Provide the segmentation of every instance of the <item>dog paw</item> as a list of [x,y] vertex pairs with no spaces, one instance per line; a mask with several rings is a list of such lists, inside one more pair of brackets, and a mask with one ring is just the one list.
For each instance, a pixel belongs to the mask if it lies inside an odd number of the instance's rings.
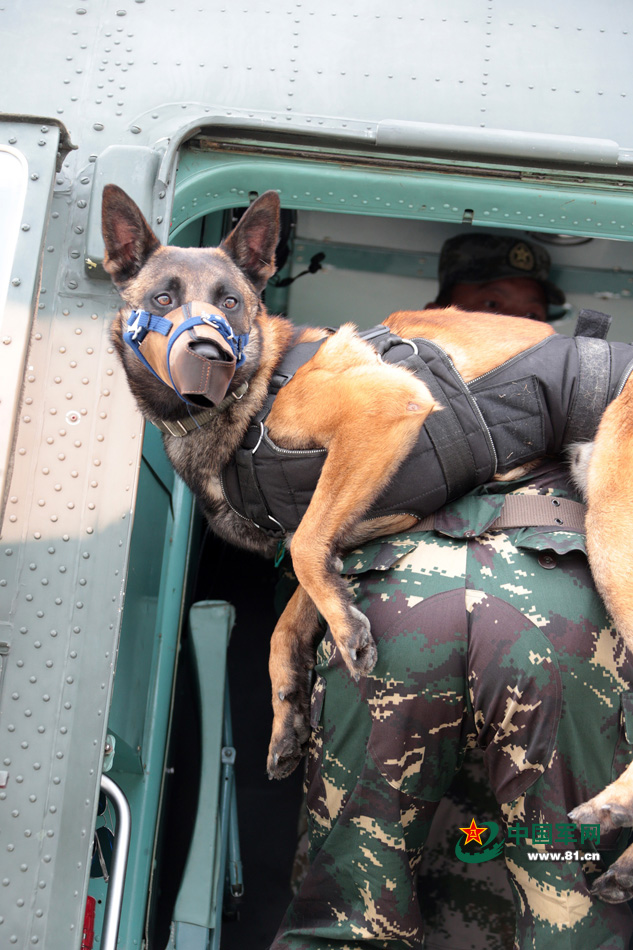
[[599,824],[602,831],[607,832],[620,827],[625,827],[633,825],[633,814],[630,807],[626,807],[616,802],[605,800],[605,794],[601,794],[572,810],[569,814],[570,819],[579,825],[586,824]]
[[630,857],[627,861],[628,850],[611,868],[596,880],[591,889],[591,894],[599,899],[608,903],[620,903],[630,900],[633,895],[633,861]]
[[350,606],[349,611],[350,624],[345,638],[338,641],[338,645],[347,666],[354,677],[357,681],[360,676],[369,674],[374,668],[377,658],[377,649],[371,633],[370,623],[366,616],[354,606]]
[[307,747],[299,742],[298,737],[294,736],[277,743],[271,743],[267,761],[267,772],[269,779],[282,779],[291,775],[306,754]]
[[267,771],[270,779],[281,779],[290,775],[307,752],[307,746],[310,733],[309,710],[307,701],[298,694],[285,695],[281,692],[278,696],[278,702],[274,703],[274,713],[273,730],[267,760]]

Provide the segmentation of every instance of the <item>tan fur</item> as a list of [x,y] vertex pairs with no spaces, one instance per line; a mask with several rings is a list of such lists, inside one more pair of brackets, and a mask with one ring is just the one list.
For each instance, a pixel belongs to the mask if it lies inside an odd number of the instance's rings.
[[[437,407],[425,385],[404,369],[382,362],[371,345],[359,339],[353,325],[345,325],[327,340],[309,362],[299,369],[290,383],[279,392],[267,421],[271,436],[276,443],[290,448],[318,445],[328,448],[328,455],[310,504],[292,540],[291,553],[297,578],[334,630],[337,643],[352,672],[357,673],[357,652],[364,647],[354,635],[354,624],[350,622],[349,607],[330,582],[329,558],[347,529],[355,524],[388,482],[415,442],[424,419]],[[359,632],[362,641],[367,634],[364,629]]]
[[[335,642],[354,677],[369,673],[375,663],[376,651],[367,620],[354,606],[350,590],[341,575],[338,553],[363,540],[412,526],[415,520],[406,514],[363,522],[363,517],[410,450],[426,417],[438,408],[423,383],[401,367],[383,363],[370,345],[359,339],[350,324],[333,333],[279,393],[267,421],[272,439],[284,448],[325,447],[329,451],[310,504],[291,542],[291,554],[300,585],[282,616],[271,640],[270,671],[273,690],[274,723],[268,765],[270,776],[283,777],[298,764],[308,733],[309,671],[319,630],[317,610],[329,623]],[[162,248],[135,204],[115,185],[104,188],[103,230],[107,251],[105,265],[130,309],[153,307],[174,274],[182,296],[171,308],[196,299],[223,307],[237,333],[251,333],[245,364],[236,372],[234,383],[248,381],[248,391],[221,416],[185,438],[166,437],[165,446],[171,463],[197,494],[215,531],[237,544],[270,554],[275,545],[254,525],[234,514],[218,490],[219,473],[240,445],[249,424],[264,403],[274,369],[293,341],[320,339],[324,332],[318,327],[297,332],[287,320],[268,315],[258,296],[273,271],[279,224],[279,196],[269,191],[257,199],[218,249]],[[633,547],[630,540],[633,501],[633,383],[628,383],[621,395],[606,410],[590,460],[583,451],[589,503],[587,521],[589,558],[596,582],[619,630],[633,648]],[[442,346],[468,383],[554,333],[548,325],[520,318],[447,309],[394,313],[384,322],[399,336],[427,338]],[[149,374],[122,343],[120,315],[113,325],[113,339],[140,408],[152,422],[174,417],[176,396]],[[633,768],[604,794],[630,823],[633,814]],[[616,863],[633,882],[633,850]]]
[[630,378],[619,397],[607,407],[597,433],[587,471],[587,546],[593,577],[619,632],[625,639],[629,648],[633,650],[633,545],[632,540],[633,498],[633,414],[633,382]]
[[466,382],[470,382],[555,332],[550,325],[531,320],[486,313],[468,313],[453,307],[442,309],[431,309],[420,312],[404,311],[391,314],[384,322],[398,335],[406,337],[418,336],[437,342],[450,356]]

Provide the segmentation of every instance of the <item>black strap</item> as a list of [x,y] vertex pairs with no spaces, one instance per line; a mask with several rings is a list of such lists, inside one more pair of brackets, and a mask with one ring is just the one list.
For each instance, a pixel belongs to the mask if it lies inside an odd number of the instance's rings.
[[290,381],[300,367],[313,357],[328,337],[325,337],[315,342],[301,342],[294,345],[287,351],[278,367],[274,371],[269,388],[269,393],[272,397],[270,401],[269,412],[273,401],[280,389]]
[[611,351],[608,343],[603,338],[576,336],[575,340],[577,348],[579,367],[575,396],[571,405],[563,441],[564,445],[586,440],[588,431],[595,432],[608,403],[609,397],[611,370]]
[[576,325],[574,332],[574,337],[584,337],[606,339],[607,334],[613,318],[607,314],[589,309],[581,309],[578,314]]
[[441,411],[431,413],[426,419],[424,425],[436,452],[446,480],[449,499],[459,497],[471,490],[474,484],[475,461],[459,419],[438,382],[422,359],[415,373],[429,389],[433,398],[443,407]]
[[[300,367],[313,357],[327,337],[317,341],[297,343],[288,350],[272,376],[267,397],[261,409],[254,418],[246,433],[241,445],[235,453],[234,460],[244,513],[250,520],[273,536],[283,537],[284,532],[278,522],[271,518],[265,498],[256,475],[253,455],[265,431],[264,421],[270,412],[275,398],[281,388],[289,382]],[[222,487],[226,498],[227,489],[225,477],[222,476]]]
[[[437,455],[446,483],[449,500],[460,497],[465,494],[481,481],[477,475],[478,467],[461,419],[453,407],[451,399],[461,397],[470,407],[470,417],[477,420],[475,424],[484,434],[489,453],[486,464],[490,466],[489,478],[495,474],[496,460],[491,438],[474,398],[465,382],[446,353],[440,347],[428,340],[405,341],[388,331],[384,337],[369,340],[387,361],[395,361],[412,371],[428,388],[432,396],[443,409],[429,415],[424,422],[424,427]],[[436,360],[440,359],[443,369],[441,383],[419,351],[428,353],[432,351]],[[407,348],[413,349],[409,356],[405,356]]]

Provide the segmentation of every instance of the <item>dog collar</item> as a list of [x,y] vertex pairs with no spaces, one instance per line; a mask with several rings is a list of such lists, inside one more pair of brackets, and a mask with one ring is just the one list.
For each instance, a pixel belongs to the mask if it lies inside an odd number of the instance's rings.
[[248,389],[248,382],[245,381],[232,393],[216,406],[212,408],[193,413],[183,419],[174,422],[158,421],[153,422],[154,426],[164,433],[179,438],[183,437],[195,429],[200,429],[226,408],[235,400],[241,399]]

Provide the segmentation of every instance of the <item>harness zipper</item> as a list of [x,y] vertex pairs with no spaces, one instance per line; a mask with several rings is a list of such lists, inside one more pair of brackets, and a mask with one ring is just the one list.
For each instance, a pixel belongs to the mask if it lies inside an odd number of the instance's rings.
[[[549,337],[542,341],[527,350],[520,353],[512,357],[493,369],[470,381],[467,385],[469,389],[474,384],[487,378],[488,376],[493,375],[502,369],[523,358],[526,354],[543,346],[546,341]],[[446,355],[450,362],[450,356]]]
[[253,521],[239,512],[231,503],[227,496],[224,483],[223,471],[219,476],[222,493],[225,502],[233,513],[237,515],[241,519],[261,530],[264,530]]
[[256,452],[262,440],[266,442],[274,451],[292,455],[318,455],[323,453],[327,453],[327,449],[323,448],[319,449],[307,450],[296,449],[296,450],[283,448],[274,443],[263,428],[263,423],[259,423],[262,427],[262,432],[259,440],[256,446],[253,450],[253,454]]
[[618,386],[618,388],[614,396],[614,399],[618,397],[622,392],[630,376],[633,371],[633,362],[631,362],[626,368],[624,373]]

